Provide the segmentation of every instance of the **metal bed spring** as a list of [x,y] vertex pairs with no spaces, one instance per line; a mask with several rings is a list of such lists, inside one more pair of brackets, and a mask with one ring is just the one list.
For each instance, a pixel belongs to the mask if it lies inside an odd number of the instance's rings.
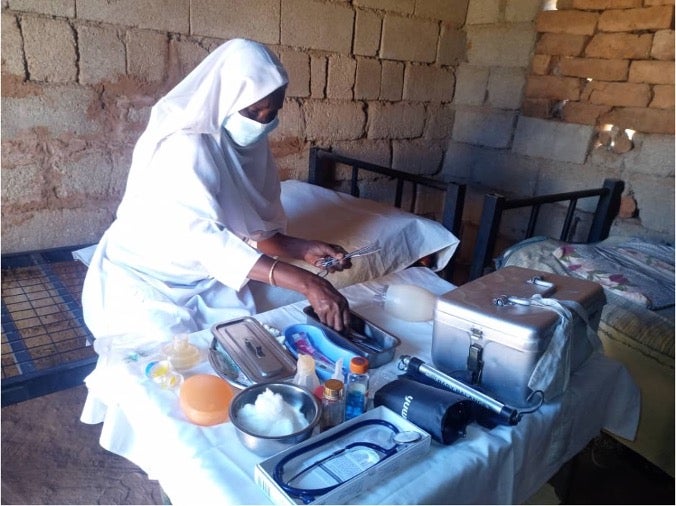
[[86,375],[93,370],[97,357],[92,346],[93,338],[84,323],[80,301],[86,266],[72,258],[72,251],[78,248],[63,248],[51,250],[7,255],[2,255],[1,280],[1,319],[2,407],[81,384]]

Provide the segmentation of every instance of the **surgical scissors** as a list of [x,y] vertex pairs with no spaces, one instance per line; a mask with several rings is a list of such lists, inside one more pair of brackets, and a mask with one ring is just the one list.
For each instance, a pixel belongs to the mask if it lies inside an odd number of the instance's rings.
[[334,257],[325,257],[319,261],[319,266],[324,270],[320,275],[324,276],[328,274],[330,268],[335,266],[343,260],[369,255],[377,252],[381,249],[377,242],[376,242],[357,249],[347,254],[340,260]]

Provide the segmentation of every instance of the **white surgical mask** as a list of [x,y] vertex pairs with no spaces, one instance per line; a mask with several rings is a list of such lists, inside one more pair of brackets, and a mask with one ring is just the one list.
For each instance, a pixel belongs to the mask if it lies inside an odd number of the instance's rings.
[[263,124],[246,117],[237,112],[225,119],[223,126],[233,141],[239,146],[244,147],[252,145],[277,127],[279,121],[277,116],[268,123]]

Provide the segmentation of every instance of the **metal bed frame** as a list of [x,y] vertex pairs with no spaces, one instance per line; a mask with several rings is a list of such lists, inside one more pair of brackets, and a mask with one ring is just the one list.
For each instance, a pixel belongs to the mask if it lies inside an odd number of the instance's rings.
[[[337,186],[335,175],[336,165],[341,164],[351,167],[349,182],[349,192],[352,196],[360,197],[360,182],[364,180],[360,177],[363,171],[374,173],[396,182],[392,205],[402,209],[406,186],[410,190],[405,194],[409,196],[407,210],[415,214],[418,201],[418,191],[420,187],[443,192],[443,203],[438,221],[447,229],[459,238],[461,229],[463,208],[466,191],[466,184],[449,181],[443,181],[398,170],[357,159],[337,154],[327,149],[312,146],[310,153],[308,182],[317,185],[330,188]],[[449,263],[439,274],[446,280],[451,280],[453,265],[453,258]]]
[[586,241],[588,243],[597,242],[607,238],[613,221],[619,211],[621,196],[624,189],[624,181],[617,179],[605,179],[602,187],[598,188],[523,198],[509,199],[502,195],[494,193],[485,194],[481,217],[468,280],[476,279],[484,274],[486,268],[490,266],[503,213],[509,210],[521,208],[531,208],[529,221],[523,239],[533,237],[542,206],[548,204],[568,202],[567,212],[561,229],[560,240],[565,241],[570,241],[573,228],[578,201],[587,198],[598,198],[591,225]]
[[93,338],[84,323],[80,301],[86,266],[73,259],[72,252],[81,246],[2,255],[2,285],[1,304],[2,354],[1,405],[5,406],[79,385],[94,368],[97,358],[92,346]]

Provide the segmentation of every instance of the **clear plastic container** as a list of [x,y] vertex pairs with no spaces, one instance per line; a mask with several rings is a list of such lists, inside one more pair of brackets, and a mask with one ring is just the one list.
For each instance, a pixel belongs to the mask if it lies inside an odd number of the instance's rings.
[[292,381],[295,384],[304,388],[313,393],[322,385],[316,373],[315,366],[315,361],[312,356],[304,354],[298,354],[296,373]]
[[369,379],[368,368],[369,364],[367,359],[363,357],[353,357],[350,362],[350,371],[348,374],[345,388],[346,392],[345,397],[345,420],[349,420],[364,413],[367,408]]
[[184,378],[180,373],[176,372],[169,360],[155,360],[150,362],[146,365],[145,372],[146,376],[159,386],[166,389],[172,389],[181,386]]
[[427,321],[433,319],[437,296],[430,292],[424,288],[414,285],[406,284],[395,284],[386,286],[383,292],[376,295],[376,299],[383,304],[384,309],[390,314],[398,318],[409,321]]
[[174,336],[172,342],[163,346],[162,351],[169,361],[174,369],[178,371],[183,371],[193,367],[202,361],[203,355],[200,349],[196,346],[189,343],[189,339],[187,334],[181,334]]

